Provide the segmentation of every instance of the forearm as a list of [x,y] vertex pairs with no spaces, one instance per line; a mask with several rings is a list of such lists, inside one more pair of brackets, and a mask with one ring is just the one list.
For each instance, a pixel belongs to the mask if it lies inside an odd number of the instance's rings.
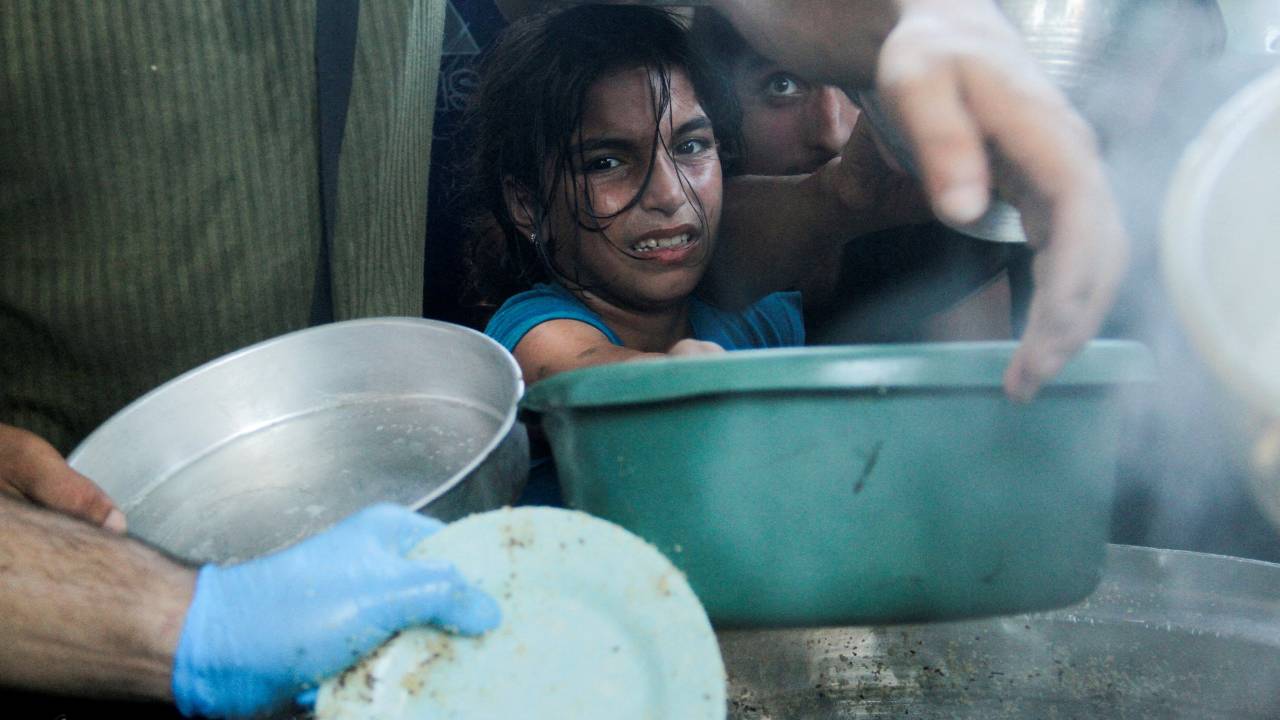
[[782,177],[746,176],[726,180],[718,248],[699,291],[710,301],[725,308],[742,307],[771,292],[796,287],[811,270],[814,257],[830,256],[829,248],[858,234],[858,218],[820,188],[815,175]]
[[0,683],[44,691],[82,695],[170,699],[172,664],[184,618],[194,590],[195,572],[138,543],[78,522],[0,496],[0,637],[5,637],[5,650],[0,653]]
[[[520,366],[525,382],[531,385],[560,373],[587,367],[640,360],[692,355],[724,351],[719,345],[676,335],[666,340],[646,336],[621,327],[617,328],[625,344],[615,346],[596,328],[573,319],[556,319],[542,323],[529,331],[514,348],[513,355]],[[686,322],[683,317],[676,325],[681,330],[685,330]]]
[[620,346],[600,345],[590,347],[578,352],[560,353],[550,356],[535,352],[522,352],[518,346],[514,355],[521,366],[526,383],[531,384],[547,379],[561,373],[583,368],[649,358],[664,357],[659,353],[645,352]]
[[878,230],[927,221],[930,217],[919,193],[910,180],[894,173],[877,161],[872,163],[861,155],[855,158],[837,158],[810,175],[783,177],[745,176],[727,180],[718,249],[701,291],[710,300],[726,307],[739,307],[772,292],[787,289],[812,290],[806,284],[828,285],[825,279],[837,269],[814,266],[819,262],[831,263],[844,244]]
[[[811,78],[848,88],[869,87],[873,85],[881,46],[898,19],[903,5],[930,0],[710,0],[710,5],[727,17],[749,43],[761,54]],[[841,37],[840,43],[826,42],[829,37]]]

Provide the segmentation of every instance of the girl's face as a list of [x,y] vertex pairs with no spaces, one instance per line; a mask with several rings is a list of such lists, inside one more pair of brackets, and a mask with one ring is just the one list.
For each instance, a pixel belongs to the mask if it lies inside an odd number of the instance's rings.
[[[584,286],[590,293],[615,306],[640,311],[658,310],[685,302],[699,282],[711,256],[721,210],[722,183],[721,168],[711,124],[683,70],[670,72],[670,105],[663,117],[655,117],[656,77],[639,67],[604,75],[588,89],[582,123],[571,157],[578,181],[557,193],[548,218],[549,230],[558,241],[555,260],[570,279]],[[577,197],[576,210],[567,200]]]

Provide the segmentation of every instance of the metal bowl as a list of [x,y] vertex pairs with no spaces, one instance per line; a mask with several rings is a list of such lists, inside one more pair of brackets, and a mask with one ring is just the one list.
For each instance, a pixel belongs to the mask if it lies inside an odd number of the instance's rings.
[[729,674],[730,720],[813,720],[833,718],[1017,719],[1028,718],[1108,719],[1113,718],[1280,718],[1280,565],[1197,553],[1113,545],[1108,548],[1106,572],[1096,592],[1084,602],[1058,611],[964,622],[900,626],[721,632],[718,637]]
[[192,562],[229,562],[257,556],[299,541],[374,501],[396,502],[446,521],[513,502],[528,472],[528,446],[524,426],[515,419],[523,384],[516,362],[497,342],[466,328],[429,319],[387,318],[334,323],[281,336],[222,357],[170,381],[126,407],[93,432],[68,458],[72,466],[100,484],[127,514],[131,534]]
[[[1220,23],[1215,2],[1206,4],[1200,0],[1171,0],[1154,3],[1144,0],[996,0],[999,7],[1020,34],[1029,53],[1039,67],[1087,117],[1093,91],[1102,85],[1136,87],[1140,80],[1117,76],[1151,71],[1141,59],[1160,53],[1185,52],[1191,45],[1170,48],[1170,37],[1180,38],[1181,24],[1202,22],[1208,12]],[[984,216],[970,224],[949,224],[954,229],[982,239],[1000,242],[1026,242],[1019,212],[997,196]],[[906,169],[917,171],[908,143],[892,122],[874,90],[855,91],[855,99],[893,154]]]

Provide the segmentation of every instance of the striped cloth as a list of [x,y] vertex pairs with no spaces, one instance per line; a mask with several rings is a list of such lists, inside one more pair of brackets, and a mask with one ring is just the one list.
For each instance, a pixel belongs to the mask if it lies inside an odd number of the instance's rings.
[[[211,358],[307,324],[318,279],[321,236],[315,136],[314,3],[308,0],[144,0],[86,2],[0,0],[0,421],[34,430],[65,452],[112,413],[149,389]],[[331,260],[333,318],[420,314],[431,128],[444,19],[444,0],[377,0],[362,2],[351,102],[342,157],[338,214]]]

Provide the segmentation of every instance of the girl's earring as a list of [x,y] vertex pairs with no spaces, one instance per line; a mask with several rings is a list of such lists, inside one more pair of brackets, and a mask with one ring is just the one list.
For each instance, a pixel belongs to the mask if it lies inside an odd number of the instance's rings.
[[537,241],[537,233],[532,231],[529,235],[529,240],[531,243],[536,245]]

